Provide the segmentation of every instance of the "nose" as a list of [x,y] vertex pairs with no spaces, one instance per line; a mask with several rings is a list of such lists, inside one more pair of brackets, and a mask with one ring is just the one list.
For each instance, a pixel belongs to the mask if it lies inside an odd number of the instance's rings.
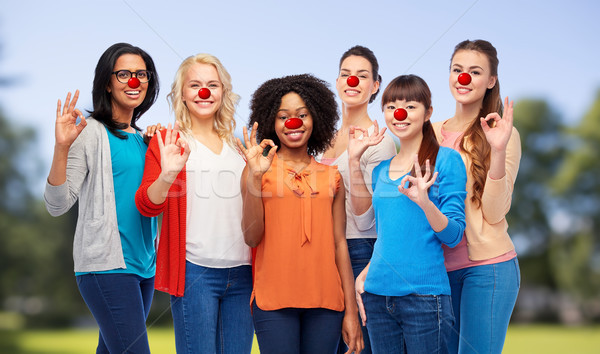
[[140,86],[140,80],[136,77],[131,77],[128,81],[128,86],[131,88],[136,88]]

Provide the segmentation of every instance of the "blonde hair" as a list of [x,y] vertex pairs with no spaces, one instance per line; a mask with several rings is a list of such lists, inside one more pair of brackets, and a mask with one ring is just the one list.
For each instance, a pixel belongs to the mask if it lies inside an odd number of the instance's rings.
[[191,135],[191,129],[192,123],[189,111],[182,98],[184,82],[184,77],[193,64],[197,63],[211,65],[216,69],[222,85],[223,92],[221,105],[215,114],[214,127],[219,137],[231,145],[235,147],[234,136],[234,132],[236,125],[234,117],[235,109],[240,97],[232,91],[231,77],[218,58],[209,54],[202,53],[187,58],[182,62],[176,73],[170,92],[167,96],[171,110],[173,111],[176,119],[180,126],[180,130],[185,134]]

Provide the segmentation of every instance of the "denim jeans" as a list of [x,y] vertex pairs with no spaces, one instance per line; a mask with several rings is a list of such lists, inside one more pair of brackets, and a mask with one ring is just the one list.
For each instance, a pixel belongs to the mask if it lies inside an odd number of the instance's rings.
[[[369,262],[373,253],[373,249],[376,239],[374,238],[362,238],[358,239],[348,239],[347,241],[349,254],[355,280],[356,278]],[[364,350],[360,353],[365,354],[372,354],[367,326],[361,326],[364,343]],[[344,354],[348,349],[341,337],[338,349],[338,354]],[[359,320],[362,322],[359,314]]]
[[368,329],[373,353],[391,354],[398,353],[421,353],[425,354],[444,353],[449,353],[448,342],[454,323],[450,295],[417,295],[413,294],[404,296],[382,296],[364,292],[362,297],[366,312]]
[[104,274],[97,274],[91,273],[76,276],[77,285],[83,298],[99,326],[99,339],[96,353],[150,353],[146,327],[146,321],[151,305],[154,289],[154,278],[143,278],[137,275],[124,273]]
[[253,327],[249,304],[252,290],[252,279],[251,266],[247,265],[229,268],[207,268],[186,261],[185,288],[183,297],[171,296],[171,310],[174,323],[175,339],[177,353],[220,353],[242,354],[251,352],[253,337]]
[[261,354],[332,354],[336,352],[342,327],[343,311],[337,311],[321,308],[286,308],[269,311],[262,311],[253,300],[252,307],[254,324]]
[[510,319],[517,297],[520,286],[520,271],[517,257],[511,260],[495,264],[471,267],[457,270],[448,273],[451,287],[453,307],[456,318],[455,327],[450,340],[451,349],[455,352],[462,353],[501,353]]

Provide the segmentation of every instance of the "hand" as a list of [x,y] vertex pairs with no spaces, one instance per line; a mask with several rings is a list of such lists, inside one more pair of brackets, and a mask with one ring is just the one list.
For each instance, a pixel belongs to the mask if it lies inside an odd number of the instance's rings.
[[344,354],[349,354],[354,353],[359,354],[364,348],[364,342],[360,325],[358,320],[358,316],[356,312],[352,313],[346,312],[343,319],[342,328],[342,337],[344,341],[348,347],[348,351]]
[[[429,160],[426,160],[426,170],[425,175],[423,175],[419,164],[418,155],[415,155],[414,161],[414,166],[416,177],[407,174],[400,182],[398,190],[422,208],[429,202],[428,189],[436,180],[438,173],[436,172],[431,176],[431,169]],[[407,181],[410,183],[410,187],[406,188],[404,187]]]
[[162,128],[161,124],[159,123],[155,124],[157,125],[151,125],[147,127],[146,132],[145,132],[143,137],[144,141],[148,146],[149,142],[156,132],[161,130]]
[[357,304],[360,316],[362,320],[362,325],[366,327],[367,316],[366,318],[366,313],[362,299],[362,294],[365,292],[364,285],[367,273],[367,268],[365,268],[357,277],[355,281],[355,291]]
[[[508,97],[505,97],[503,117],[501,118],[498,113],[490,113],[484,118],[480,118],[480,122],[486,138],[488,142],[493,150],[501,151],[505,150],[511,135],[513,126],[513,101],[509,101]],[[495,123],[493,127],[488,126],[488,122],[492,119]]]
[[[369,137],[368,131],[359,127],[353,126],[349,128],[348,153],[349,159],[352,160],[353,159],[358,160],[366,150],[368,147],[376,145],[380,143],[383,139],[386,128],[383,128],[380,132],[377,121],[374,121],[374,129],[373,134]],[[362,133],[357,137],[357,132]]]
[[[252,128],[250,138],[248,138],[248,132],[246,127],[243,127],[243,135],[245,144],[245,148],[239,138],[236,140],[238,147],[245,157],[249,171],[249,176],[263,175],[270,168],[277,149],[277,147],[271,139],[263,139],[260,144],[257,144],[256,137],[256,132],[259,124],[255,122]],[[263,156],[264,149],[268,146],[272,146],[267,156]]]
[[[71,102],[71,92],[67,94],[64,107],[63,106],[61,114],[61,102],[59,98],[57,105],[55,129],[55,143],[62,146],[69,147],[76,139],[87,124],[86,120],[82,113],[77,109],[75,107],[79,96],[79,92],[77,89]],[[80,119],[80,124],[76,123],[78,116]]]
[[191,151],[189,146],[185,140],[181,137],[177,138],[179,131],[179,124],[176,122],[172,130],[170,122],[167,127],[164,142],[160,133],[157,137],[160,154],[161,172],[161,178],[168,183],[173,183],[187,161]]

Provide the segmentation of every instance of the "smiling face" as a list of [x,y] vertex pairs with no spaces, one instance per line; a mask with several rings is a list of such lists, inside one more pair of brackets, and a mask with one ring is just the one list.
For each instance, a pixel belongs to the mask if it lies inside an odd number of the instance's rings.
[[[372,94],[376,93],[379,88],[379,82],[374,80],[373,76],[371,63],[364,57],[352,55],[344,59],[340,67],[340,72],[336,81],[336,87],[339,97],[346,106],[351,106],[364,104],[368,104]],[[359,78],[359,82],[357,86],[353,87],[347,84],[347,80],[349,76],[355,76]]]
[[[460,50],[455,53],[451,63],[451,70],[449,80],[449,84],[451,92],[457,102],[465,105],[472,104],[481,105],[485,94],[487,90],[493,88],[496,83],[497,77],[492,75],[489,61],[485,55],[477,51],[471,50]],[[472,81],[468,84],[464,85],[459,82],[458,78],[461,73],[466,73],[470,74]]]
[[[386,103],[384,106],[384,115],[387,126],[390,132],[396,136],[402,141],[418,138],[422,139],[423,124],[431,118],[433,108],[426,109],[423,103],[416,101],[397,100],[395,101]],[[398,108],[402,108],[406,110],[407,115],[405,119],[401,120],[397,120],[394,116],[394,113]]]
[[[139,84],[138,87],[132,88],[126,83],[119,82],[113,73],[107,90],[111,95],[111,102],[113,114],[117,119],[130,119],[134,109],[140,105],[145,99],[148,87],[148,82]],[[141,56],[134,54],[122,54],[116,61],[112,72],[123,70],[128,70],[132,72],[136,72],[142,70],[146,70],[146,64]]]
[[[193,63],[187,71],[183,78],[182,100],[187,107],[192,118],[192,122],[196,119],[214,119],[215,115],[220,107],[222,102],[223,91],[223,87],[216,69],[213,65],[197,63]],[[210,89],[210,96],[206,98],[202,98],[198,95],[201,88]]]
[[[287,149],[301,149],[306,150],[313,126],[313,121],[310,112],[302,98],[296,92],[290,92],[282,97],[280,106],[275,118],[275,131],[281,143],[280,151]],[[287,128],[284,123],[290,118],[298,118],[302,120],[302,125],[297,128]]]

